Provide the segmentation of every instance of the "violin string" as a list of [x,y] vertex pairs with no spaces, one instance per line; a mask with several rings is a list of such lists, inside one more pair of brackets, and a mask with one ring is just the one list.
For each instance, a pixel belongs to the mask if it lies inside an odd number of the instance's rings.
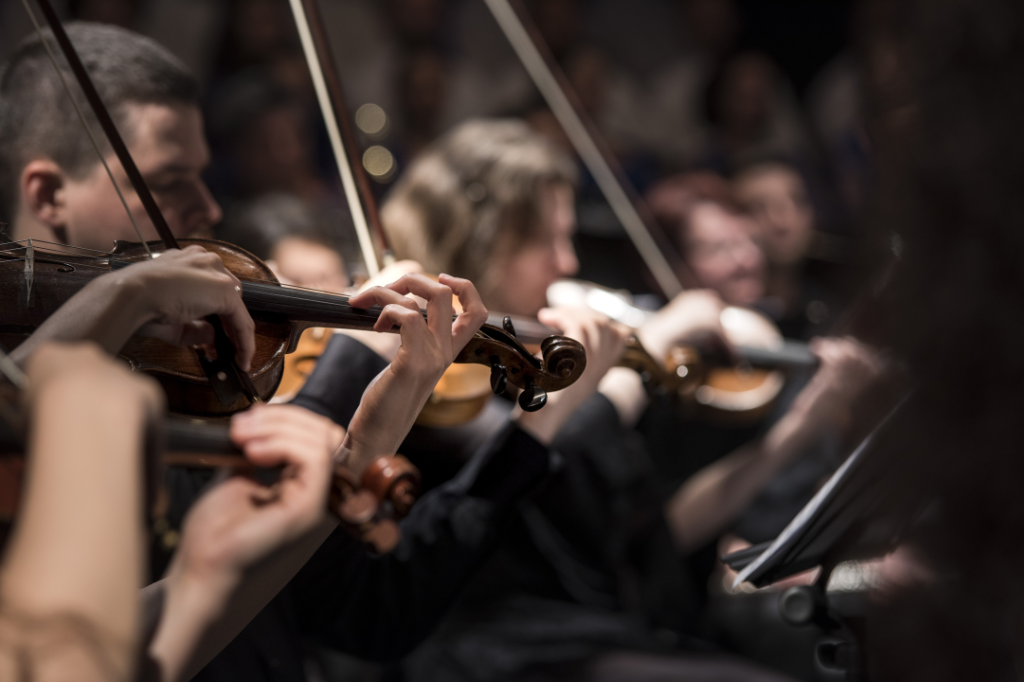
[[90,141],[100,160],[119,198],[138,237],[149,257],[153,259],[153,254],[142,235],[141,231],[112,172],[87,120],[82,111],[64,76],[63,72],[49,43],[44,36],[40,25],[27,0],[22,0],[23,5],[31,20],[37,36],[44,47],[64,89],[70,100],[76,113],[84,128]]
[[27,377],[17,364],[13,361],[2,346],[0,346],[0,374],[3,374],[14,386],[20,390],[24,390],[27,385]]

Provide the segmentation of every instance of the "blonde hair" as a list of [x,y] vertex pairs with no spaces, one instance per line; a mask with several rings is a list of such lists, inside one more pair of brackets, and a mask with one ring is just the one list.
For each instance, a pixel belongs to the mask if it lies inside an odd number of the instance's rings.
[[572,161],[524,123],[516,120],[475,120],[462,124],[433,144],[414,161],[397,184],[382,210],[382,221],[397,257],[417,260],[430,272],[443,272],[473,280],[486,300],[500,283],[494,280],[492,265],[498,252],[511,253],[535,236],[540,222],[538,203],[540,190],[548,184],[576,184],[576,170]]

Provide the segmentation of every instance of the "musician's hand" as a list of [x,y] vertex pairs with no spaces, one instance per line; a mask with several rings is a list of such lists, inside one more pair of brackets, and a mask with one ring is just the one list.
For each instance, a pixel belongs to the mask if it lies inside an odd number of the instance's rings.
[[51,341],[67,342],[92,341],[111,354],[118,353],[134,334],[149,335],[180,346],[203,345],[212,350],[213,328],[201,318],[211,314],[219,315],[227,333],[237,349],[236,360],[243,369],[249,369],[255,348],[254,324],[242,301],[239,281],[225,269],[220,258],[196,245],[182,250],[170,250],[151,260],[146,260],[96,278],[54,312],[11,356],[16,362],[23,363],[41,344]]
[[[381,334],[371,331],[340,329],[335,332],[346,335],[358,340],[389,362],[393,360],[401,345],[401,337],[396,334]],[[370,278],[359,287],[358,292],[362,292],[377,286],[386,286],[393,283],[405,275],[410,274],[423,275],[424,271],[422,267],[418,262],[411,260],[402,260],[385,267],[375,276]]]
[[180,250],[167,250],[157,258],[132,265],[111,275],[120,287],[134,287],[145,325],[136,333],[157,338],[178,346],[202,346],[211,353],[214,340],[213,328],[202,319],[211,314],[219,316],[229,337],[236,347],[236,361],[243,370],[249,371],[255,348],[254,324],[242,300],[240,281],[226,269],[221,257],[196,245]]
[[329,420],[296,405],[255,406],[231,418],[231,438],[243,449],[248,460],[256,467],[283,467],[280,479],[274,486],[266,487],[243,475],[234,475],[215,485],[191,509],[184,523],[182,540],[169,573],[173,580],[187,580],[193,585],[201,584],[211,600],[224,599],[238,585],[246,570],[276,550],[298,539],[324,518],[334,455],[344,437],[344,430]]
[[581,343],[586,351],[587,365],[582,375],[572,386],[549,395],[547,405],[539,412],[519,414],[516,418],[520,426],[544,443],[550,443],[570,415],[590,396],[594,393],[610,368],[614,367],[621,358],[631,332],[628,328],[611,320],[604,315],[591,310],[579,308],[541,309],[537,317],[540,322]]
[[821,363],[815,375],[794,401],[792,410],[804,412],[809,420],[819,423],[822,427],[845,428],[852,419],[851,409],[858,398],[884,375],[887,365],[874,350],[851,337],[838,338],[815,338],[810,343],[810,348],[819,359]]
[[426,274],[421,264],[416,261],[407,259],[407,260],[396,261],[380,270],[377,275],[371,277],[358,287],[357,294],[377,286],[386,286],[395,282],[404,276],[410,274],[421,275]]
[[716,293],[709,290],[689,290],[679,294],[668,304],[648,319],[637,331],[637,335],[643,345],[654,358],[664,361],[672,347],[682,344],[697,344],[729,349],[729,345],[721,322],[721,314],[726,306]]
[[788,412],[772,429],[765,439],[770,443],[775,441],[786,444],[781,450],[793,454],[804,448],[815,438],[828,431],[840,433],[852,422],[852,410],[857,400],[880,381],[887,373],[887,364],[876,351],[852,338],[819,338],[812,340],[810,346],[821,362],[816,374],[797,396]]
[[[398,326],[402,344],[391,363],[366,390],[359,408],[351,421],[345,444],[351,455],[349,466],[358,473],[372,460],[382,455],[393,454],[408,432],[437,382],[450,364],[486,320],[487,312],[474,286],[467,280],[441,275],[437,283],[422,275],[410,274],[385,287],[373,287],[351,298],[351,305],[362,308],[380,304],[383,310],[375,326],[376,332],[385,332]],[[453,324],[452,293],[457,296],[464,311]],[[410,295],[426,300],[426,320],[417,302]]]

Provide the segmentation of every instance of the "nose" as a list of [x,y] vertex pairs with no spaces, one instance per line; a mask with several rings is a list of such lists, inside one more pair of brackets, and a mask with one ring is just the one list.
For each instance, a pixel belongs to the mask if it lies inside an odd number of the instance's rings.
[[738,264],[746,271],[752,271],[758,269],[761,265],[762,257],[762,253],[759,247],[752,241],[748,241],[742,247],[738,249],[735,257]]
[[556,247],[556,266],[560,277],[570,277],[575,275],[579,269],[579,262],[573,245],[570,239],[566,238],[559,241]]
[[210,233],[213,227],[223,219],[223,211],[204,183],[199,180],[197,188],[196,204],[188,217],[187,224],[188,236],[197,236]]

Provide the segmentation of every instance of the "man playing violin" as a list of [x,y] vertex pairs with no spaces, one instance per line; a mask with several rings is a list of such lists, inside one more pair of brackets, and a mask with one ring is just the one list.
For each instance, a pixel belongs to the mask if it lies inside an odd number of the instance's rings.
[[[379,658],[400,655],[423,638],[496,542],[497,534],[518,504],[548,474],[550,454],[542,442],[511,424],[480,450],[462,476],[421,499],[404,525],[400,551],[371,560],[355,540],[328,527],[303,550],[283,554],[286,581],[312,553],[313,558],[279,598],[253,617],[284,581],[246,602],[248,610],[238,625],[254,620],[196,679],[263,679],[275,670],[276,679],[304,679],[299,630],[332,646]],[[10,236],[105,251],[114,239],[139,240],[101,164],[95,160],[38,40],[27,40],[0,72],[0,183],[4,208],[14,217]],[[120,129],[172,230],[179,237],[206,236],[221,213],[199,176],[208,159],[193,79],[162,47],[121,29],[77,23],[67,30]],[[439,363],[447,365],[487,314],[468,281],[442,277],[440,283],[412,275],[388,286],[369,289],[355,302],[386,307],[380,325],[401,327],[401,344],[391,362],[335,366],[328,356],[319,366],[332,370],[333,404],[299,398],[295,403],[316,408],[348,426],[346,442],[350,466],[365,466],[372,453],[395,450],[437,379]],[[102,276],[85,288],[17,350],[22,361],[44,340],[94,339],[115,353],[130,335],[144,332],[180,345],[209,344],[211,332],[200,320],[208,314],[219,314],[238,350],[238,365],[248,367],[252,354],[252,322],[242,305],[237,280],[202,249],[188,248]],[[144,237],[156,236],[115,157],[105,156]],[[558,412],[534,418],[531,434],[557,431]],[[186,477],[179,485],[178,503],[187,503],[199,485]],[[426,321],[408,294],[420,296],[434,312]],[[454,292],[465,310],[452,327],[450,302]],[[279,407],[262,409],[249,423],[258,425]],[[188,677],[206,662],[191,660],[180,672]]]

